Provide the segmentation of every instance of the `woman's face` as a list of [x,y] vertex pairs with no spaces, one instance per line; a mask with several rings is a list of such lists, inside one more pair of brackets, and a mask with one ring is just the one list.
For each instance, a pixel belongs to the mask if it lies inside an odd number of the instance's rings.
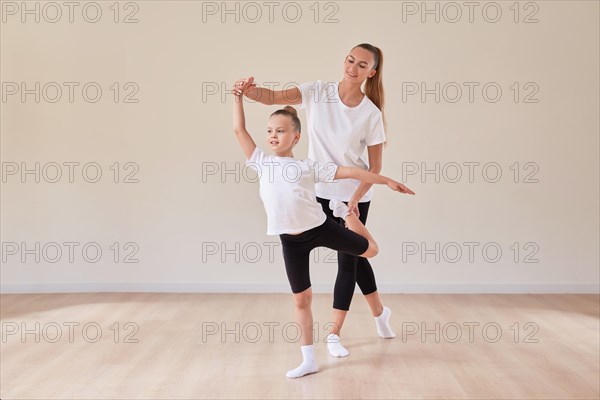
[[290,117],[283,115],[274,115],[269,119],[267,129],[267,143],[275,154],[279,154],[286,153],[293,148],[294,144],[300,137],[300,133],[296,132]]
[[374,55],[369,51],[360,47],[356,47],[348,54],[344,62],[344,80],[355,83],[362,83],[368,78],[373,76],[377,72],[373,69],[374,63]]

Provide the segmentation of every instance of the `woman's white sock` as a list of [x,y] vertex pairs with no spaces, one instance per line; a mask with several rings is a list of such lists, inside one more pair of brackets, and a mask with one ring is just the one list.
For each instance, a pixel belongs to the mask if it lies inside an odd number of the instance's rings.
[[387,307],[384,306],[382,314],[379,316],[374,318],[376,322],[377,330],[378,335],[383,338],[394,338],[396,335],[392,330],[389,324],[389,319],[391,314],[391,310]]
[[331,355],[335,357],[344,357],[349,355],[349,351],[341,344],[340,339],[338,335],[332,333],[328,335],[326,341],[328,350]]
[[301,346],[301,350],[303,358],[303,362],[296,368],[292,370],[287,371],[286,376],[289,378],[298,378],[303,376],[307,374],[313,373],[318,371],[318,367],[315,360],[314,355],[314,345],[305,345]]

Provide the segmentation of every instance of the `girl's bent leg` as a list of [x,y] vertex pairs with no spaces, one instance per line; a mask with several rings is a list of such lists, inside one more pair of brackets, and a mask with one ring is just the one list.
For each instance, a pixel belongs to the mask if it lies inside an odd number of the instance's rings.
[[375,256],[378,254],[379,250],[378,246],[371,234],[355,214],[351,213],[345,218],[346,225],[349,229],[366,238],[369,242],[369,248],[359,257],[370,258]]
[[344,219],[347,228],[367,239],[369,245],[366,251],[360,255],[361,257],[370,258],[378,254],[378,248],[377,244],[361,220],[353,213],[349,213],[348,205],[338,199],[332,199],[329,206],[333,211],[333,216]]

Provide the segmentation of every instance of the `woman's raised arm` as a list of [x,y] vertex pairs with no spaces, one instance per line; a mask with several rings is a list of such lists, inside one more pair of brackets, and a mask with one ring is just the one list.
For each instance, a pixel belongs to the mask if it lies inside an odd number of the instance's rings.
[[300,90],[296,87],[289,88],[284,90],[271,90],[267,88],[261,88],[257,87],[252,76],[245,79],[241,79],[236,82],[235,89],[235,93],[241,92],[247,97],[262,104],[269,105],[294,105],[301,104],[302,98]]

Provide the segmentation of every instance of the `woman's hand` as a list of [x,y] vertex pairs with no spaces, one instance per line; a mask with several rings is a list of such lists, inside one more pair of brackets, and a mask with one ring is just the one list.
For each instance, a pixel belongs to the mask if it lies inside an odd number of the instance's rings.
[[350,213],[354,213],[358,218],[360,215],[360,213],[358,207],[358,200],[352,199],[348,202],[348,208]]
[[392,190],[407,194],[412,194],[414,195],[415,193],[407,187],[401,183],[398,182],[391,179],[390,179],[388,183],[387,184]]

